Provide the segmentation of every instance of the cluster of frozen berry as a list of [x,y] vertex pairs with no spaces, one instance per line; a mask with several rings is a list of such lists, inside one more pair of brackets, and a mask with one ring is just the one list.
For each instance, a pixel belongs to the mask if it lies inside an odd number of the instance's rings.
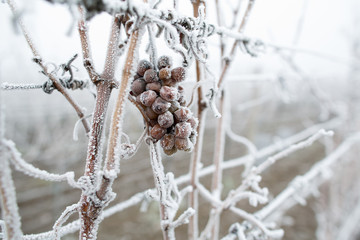
[[160,144],[164,151],[168,155],[172,155],[178,150],[190,151],[195,143],[197,134],[196,129],[198,121],[192,114],[189,108],[187,108],[184,96],[184,89],[178,84],[185,80],[186,70],[182,67],[172,68],[172,59],[167,56],[163,56],[158,59],[157,68],[153,66],[148,60],[141,60],[138,65],[137,72],[131,85],[131,90],[130,94],[136,97],[136,102],[142,107],[150,126],[150,136],[156,141],[160,140]]

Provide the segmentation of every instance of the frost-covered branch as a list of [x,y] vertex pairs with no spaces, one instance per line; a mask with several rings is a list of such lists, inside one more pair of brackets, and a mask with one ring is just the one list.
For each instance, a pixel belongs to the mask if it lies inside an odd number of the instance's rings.
[[8,160],[8,152],[1,135],[0,140],[0,194],[1,206],[2,218],[4,221],[4,225],[5,229],[2,228],[6,239],[10,240],[14,240],[21,239],[22,235],[21,224],[20,217],[17,204],[15,188],[13,180],[11,175],[11,171]]
[[48,181],[60,182],[61,181],[67,181],[69,185],[75,188],[80,188],[79,184],[75,181],[74,176],[74,172],[69,172],[60,175],[47,172],[47,171],[39,169],[28,163],[21,157],[21,153],[16,149],[15,145],[12,141],[4,139],[2,142],[5,148],[7,148],[10,154],[11,158],[11,162],[15,167],[15,169],[29,176],[40,179]]
[[53,227],[54,234],[54,238],[55,240],[59,240],[61,236],[60,237],[59,231],[61,227],[68,219],[72,214],[77,212],[79,207],[79,203],[77,203],[70,206],[66,207],[65,211],[64,211],[55,223]]
[[39,84],[14,84],[5,82],[1,84],[1,89],[4,90],[25,90],[38,89],[42,89],[43,85]]
[[260,219],[266,219],[271,217],[274,212],[283,212],[287,210],[286,208],[282,211],[280,211],[284,203],[291,197],[297,195],[297,197],[305,198],[312,193],[314,189],[316,189],[325,181],[331,177],[331,168],[336,164],[340,164],[341,160],[340,158],[356,144],[360,141],[360,134],[357,133],[343,142],[337,149],[328,156],[319,162],[314,165],[307,173],[301,176],[296,177],[282,192],[267,205],[256,213],[256,216]]
[[175,240],[175,228],[181,225],[189,222],[189,218],[195,213],[195,210],[190,207],[175,220],[174,219],[184,196],[189,190],[185,187],[185,191],[180,192],[175,181],[172,173],[168,173],[165,175],[164,169],[158,146],[150,140],[150,157],[152,169],[160,207],[161,226],[163,233],[163,239]]
[[24,23],[21,16],[19,15],[16,4],[15,4],[14,0],[7,0],[7,2],[14,16],[16,16],[17,22],[18,23],[27,42],[33,54],[35,63],[37,63],[41,68],[43,72],[52,82],[55,87],[66,99],[72,106],[76,112],[79,118],[83,119],[82,121],[84,128],[87,134],[90,130],[90,127],[88,122],[87,119],[82,118],[85,116],[83,110],[69,94],[65,88],[60,82],[53,74],[49,72],[47,67],[44,63],[44,62],[31,37],[28,32]]
[[333,136],[334,132],[332,131],[326,131],[322,129],[315,134],[304,141],[300,142],[296,144],[292,145],[286,149],[270,157],[265,161],[258,166],[257,166],[255,171],[258,173],[262,172],[270,166],[272,165],[278,160],[285,157],[294,152],[303,148],[310,146],[316,141],[320,138],[324,136]]

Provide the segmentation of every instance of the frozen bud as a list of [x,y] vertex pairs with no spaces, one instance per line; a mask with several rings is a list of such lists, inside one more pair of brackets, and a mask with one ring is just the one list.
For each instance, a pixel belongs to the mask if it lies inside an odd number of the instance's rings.
[[164,100],[169,101],[173,101],[177,100],[179,96],[178,97],[178,92],[176,88],[167,86],[163,86],[160,90],[160,95]]
[[189,109],[185,107],[182,107],[180,108],[176,111],[174,113],[176,120],[180,122],[184,122],[188,120],[192,115],[190,109]]
[[175,127],[175,136],[178,138],[187,138],[191,135],[192,129],[190,123],[186,122],[180,122],[182,123],[177,123]]
[[144,92],[140,95],[140,102],[145,106],[149,107],[153,104],[157,97],[157,96],[156,92],[152,91],[153,90],[149,90]]
[[158,81],[158,77],[156,71],[152,69],[148,69],[144,74],[144,80],[148,83],[150,83]]
[[137,70],[137,74],[141,76],[145,76],[144,75],[147,70],[152,68],[152,66],[150,62],[146,60],[141,60],[138,65]]
[[161,147],[165,150],[170,150],[174,147],[175,143],[175,139],[174,135],[170,134],[165,134],[161,140],[160,143]]
[[152,109],[155,113],[160,114],[164,113],[170,108],[171,104],[171,103],[166,101],[160,97],[156,98],[156,99],[152,105]]
[[179,102],[175,101],[171,102],[171,107],[170,105],[169,111],[173,113],[179,109],[181,107]]
[[163,149],[164,153],[169,156],[170,156],[176,153],[177,151],[176,147],[174,146],[173,148],[169,150]]
[[151,108],[152,107],[146,107],[145,110],[145,112],[147,116],[150,120],[156,120],[158,118],[158,114],[155,113]]
[[155,124],[157,125],[154,125],[151,129],[150,133],[151,137],[157,140],[160,140],[166,133],[166,129],[162,128],[159,124]]
[[190,138],[180,138],[176,137],[175,140],[175,147],[179,150],[191,150],[193,146],[192,142],[188,139]]
[[181,82],[185,80],[186,74],[185,68],[181,67],[176,67],[178,68],[174,68],[171,72],[171,77],[174,81],[178,82]]
[[186,122],[190,123],[192,129],[195,130],[196,130],[196,129],[198,125],[198,119],[194,117],[190,117]]
[[146,84],[146,90],[152,90],[158,93],[159,93],[162,86],[160,82],[154,82]]
[[171,70],[168,68],[162,68],[159,72],[159,76],[160,80],[165,81],[170,79],[171,77]]
[[143,92],[144,92],[146,88],[146,84],[144,80],[140,78],[135,80],[134,80],[131,85],[131,89],[132,95],[137,96]]
[[166,112],[158,116],[158,122],[160,126],[164,128],[168,128],[172,126],[174,122],[174,118],[172,113],[168,111],[166,111]]
[[158,68],[159,69],[166,68],[166,67],[170,68],[172,65],[172,58],[168,56],[163,56],[159,57],[157,64]]

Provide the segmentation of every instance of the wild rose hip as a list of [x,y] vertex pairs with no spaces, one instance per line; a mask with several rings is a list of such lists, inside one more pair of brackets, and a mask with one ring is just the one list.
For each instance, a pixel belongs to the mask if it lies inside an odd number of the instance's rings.
[[190,123],[186,122],[180,122],[182,123],[177,123],[175,127],[175,136],[179,138],[187,138],[191,135],[192,129]]
[[173,113],[176,111],[181,107],[178,101],[173,101],[172,100],[171,105],[169,109],[170,112]]
[[186,76],[186,72],[184,68],[182,67],[176,67],[178,68],[174,68],[171,72],[171,77],[174,81],[179,82],[180,82],[184,81]]
[[193,146],[193,145],[189,139],[190,138],[177,138],[176,136],[175,141],[175,147],[179,150],[188,150],[192,148]]
[[162,56],[160,57],[159,58],[157,64],[159,70],[163,69],[161,68],[167,68],[165,67],[170,68],[172,65],[172,61],[171,57],[167,56]]
[[152,64],[149,61],[145,60],[141,60],[138,65],[137,70],[137,74],[141,76],[145,76],[144,75],[147,70],[152,68]]
[[166,155],[170,156],[176,153],[177,152],[177,148],[174,146],[173,148],[169,150],[163,149],[163,150]]
[[155,113],[151,108],[152,107],[146,107],[145,110],[145,112],[147,116],[150,120],[157,120],[158,116],[159,115]]
[[177,100],[179,96],[178,94],[178,90],[176,88],[167,86],[163,86],[160,90],[160,95],[164,100],[169,101],[173,101]]
[[144,78],[145,82],[150,83],[158,81],[158,79],[156,71],[152,69],[148,69],[144,74]]
[[175,143],[175,139],[174,135],[170,134],[165,134],[161,140],[160,143],[161,147],[165,150],[172,150],[170,149],[174,148]]
[[154,82],[146,84],[146,90],[152,90],[158,93],[159,93],[162,86],[160,82]]
[[184,88],[177,84],[186,78],[186,70],[182,67],[171,69],[172,65],[172,59],[167,56],[163,56],[158,59],[156,70],[148,60],[141,60],[138,65],[137,72],[134,77],[131,87],[131,95],[135,96],[138,107],[142,109],[146,119],[147,123],[150,127],[149,135],[156,141],[160,141],[160,144],[165,154],[170,155],[174,154],[178,150],[191,151],[196,141],[197,134],[196,129],[198,125],[198,120],[192,116],[190,109],[186,107],[186,103],[184,93]]
[[194,117],[190,117],[186,122],[190,123],[192,129],[195,130],[196,130],[196,129],[198,125],[198,119]]
[[146,84],[144,80],[140,78],[135,80],[132,83],[131,87],[131,91],[134,96],[136,96],[140,94],[145,91],[146,87]]
[[158,119],[157,119],[160,126],[164,128],[168,128],[172,126],[174,122],[174,118],[172,113],[168,111],[158,116]]
[[160,80],[165,81],[171,79],[171,70],[168,68],[162,68],[159,72],[159,76]]
[[166,133],[166,129],[162,128],[159,124],[154,125],[151,129],[150,132],[151,137],[157,140],[160,140]]
[[160,97],[156,98],[156,99],[152,105],[152,109],[155,113],[160,114],[164,113],[170,108],[171,104]]
[[177,121],[182,122],[187,121],[192,115],[190,109],[189,109],[185,107],[183,107],[179,108],[176,112],[175,110],[174,115]]
[[140,101],[143,105],[148,107],[152,106],[152,105],[156,99],[157,97],[157,95],[155,91],[149,90],[144,92],[140,95]]

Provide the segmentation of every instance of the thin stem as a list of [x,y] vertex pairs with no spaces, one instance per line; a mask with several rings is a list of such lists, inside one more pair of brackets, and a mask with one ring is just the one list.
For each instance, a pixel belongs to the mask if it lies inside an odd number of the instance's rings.
[[[221,89],[226,74],[229,68],[231,63],[231,59],[234,57],[236,48],[239,41],[237,40],[235,40],[232,46],[230,53],[230,57],[229,61],[226,61],[224,66],[223,67],[218,84],[218,88]],[[255,0],[249,0],[248,5],[243,18],[239,27],[238,30],[239,33],[243,33],[244,30],[249,18],[250,14],[255,2]]]
[[137,51],[139,43],[139,39],[141,35],[138,29],[132,33],[130,39],[128,52],[123,71],[122,78],[118,95],[115,108],[113,113],[111,125],[110,130],[110,136],[108,144],[108,149],[106,159],[106,170],[114,170],[119,171],[119,155],[116,155],[115,152],[116,147],[120,144],[119,141],[119,137],[122,130],[122,124],[123,120],[124,108],[128,92],[127,90],[129,82],[136,64],[137,58]]
[[0,195],[2,215],[2,219],[4,219],[6,234],[6,239],[13,240],[21,239],[22,235],[20,217],[16,200],[16,196],[14,183],[11,175],[11,171],[7,157],[5,155],[5,150],[2,145],[1,147],[0,153]]
[[[204,133],[205,117],[206,113],[205,108],[203,101],[203,95],[201,86],[199,86],[197,90],[197,97],[198,97],[196,118],[197,117],[199,121],[197,128],[198,138],[194,148],[191,158],[190,169],[190,184],[194,190],[189,193],[189,206],[196,211],[189,219],[188,232],[188,239],[190,240],[197,239],[198,235],[198,211],[199,213],[198,204],[198,195],[197,184],[199,181],[199,176],[198,174],[201,157],[202,148]],[[196,73],[197,81],[198,83],[202,80],[201,64],[199,61],[196,61]],[[194,17],[198,17],[198,13],[201,2],[200,0],[193,3],[193,11]]]
[[[91,134],[88,146],[86,165],[84,176],[89,178],[92,189],[85,189],[88,191],[83,191],[80,202],[80,218],[81,222],[80,233],[80,239],[96,239],[96,233],[100,222],[98,219],[104,207],[104,201],[108,201],[106,191],[101,194],[94,194],[94,190],[99,182],[98,178],[99,176],[98,172],[101,166],[102,160],[102,144],[103,132],[106,116],[107,109],[112,90],[116,82],[114,78],[116,64],[119,57],[117,53],[116,47],[119,41],[120,35],[120,28],[118,19],[115,17],[112,24],[110,38],[108,44],[108,51],[105,63],[105,67],[103,72],[96,82],[97,94],[95,107],[92,124]],[[82,42],[84,56],[90,57],[90,50],[83,47],[88,47],[88,38],[81,38]],[[80,31],[80,35],[85,34],[86,35],[87,31],[83,32]],[[91,78],[92,71],[88,71]],[[102,201],[102,205],[95,202]],[[82,24],[87,25],[84,21]]]
[[[220,96],[219,107],[219,111],[222,116],[221,118],[217,119],[217,127],[215,144],[214,157],[214,162],[215,170],[212,179],[212,183],[211,190],[212,188],[212,193],[217,200],[220,200],[221,196],[222,186],[222,173],[223,169],[222,165],[224,160],[225,140],[226,131],[225,130],[226,117],[225,104],[226,103],[224,95],[224,90]],[[215,220],[215,224],[213,225],[212,232],[212,239],[218,239],[220,220],[219,214]]]
[[7,0],[7,2],[14,16],[16,16],[17,21],[28,44],[33,54],[35,62],[41,67],[44,73],[53,83],[55,87],[66,99],[72,106],[76,112],[79,118],[82,119],[82,123],[87,134],[88,133],[90,132],[90,127],[88,122],[86,118],[84,118],[85,115],[82,109],[76,102],[69,94],[66,89],[58,80],[52,73],[49,73],[47,67],[44,65],[39,53],[35,46],[31,37],[28,32],[22,19],[19,15],[15,2],[12,0]]
[[159,196],[160,211],[161,227],[163,234],[163,239],[166,240],[170,240],[169,233],[169,225],[164,223],[169,222],[169,214],[167,210],[168,206],[167,207],[165,203],[166,197],[166,191],[164,183],[165,179],[165,176],[161,160],[161,157],[156,144],[151,141],[150,142],[150,155],[151,165],[152,167],[155,185]]
[[[120,170],[120,157],[121,155],[119,151],[117,153],[116,151],[120,145],[120,137],[121,137],[124,108],[125,104],[128,93],[127,89],[128,87],[128,83],[132,75],[137,59],[137,54],[140,35],[139,30],[135,30],[130,37],[129,46],[126,60],[122,75],[122,79],[120,85],[117,101],[114,110],[111,122],[110,132],[110,136],[108,142],[108,146],[106,158],[104,167],[106,172],[112,172],[118,174]],[[107,176],[103,176],[101,180],[100,188],[96,193],[97,197],[101,199],[105,198],[108,192],[110,192],[113,181],[116,175],[112,175],[112,177]]]
[[92,82],[95,83],[99,80],[99,74],[96,73],[92,58],[90,41],[89,40],[87,23],[85,19],[85,10],[83,7],[79,6],[80,18],[78,24],[78,29],[81,43],[83,58],[83,64],[88,73],[89,76]]

